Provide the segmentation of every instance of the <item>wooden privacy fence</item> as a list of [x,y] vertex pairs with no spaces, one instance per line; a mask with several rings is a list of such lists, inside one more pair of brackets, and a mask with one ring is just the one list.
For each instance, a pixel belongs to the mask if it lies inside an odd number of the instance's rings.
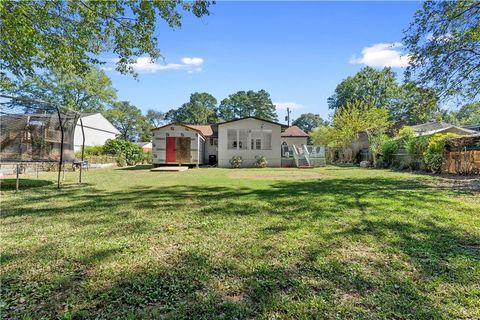
[[480,150],[468,150],[464,151],[451,151],[447,152],[446,157],[446,172],[453,174],[480,174]]

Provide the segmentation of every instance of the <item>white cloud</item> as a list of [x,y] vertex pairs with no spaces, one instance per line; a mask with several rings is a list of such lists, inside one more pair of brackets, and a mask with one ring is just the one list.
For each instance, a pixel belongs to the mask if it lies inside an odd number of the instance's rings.
[[183,57],[181,60],[184,65],[193,65],[195,66],[202,65],[204,61],[202,58],[196,57]]
[[[141,73],[155,73],[160,71],[171,70],[185,70],[189,73],[201,72],[202,70],[201,66],[204,61],[202,58],[194,57],[184,57],[181,59],[181,63],[160,63],[152,61],[149,57],[139,57],[135,63],[131,64],[131,66],[136,72]],[[106,71],[110,71],[114,69],[113,64],[118,62],[118,58],[111,60],[112,64],[102,68]]]
[[362,51],[362,57],[359,58],[353,57],[350,61],[351,64],[363,64],[374,67],[399,67],[399,68],[408,66],[409,60],[409,55],[403,55],[400,49],[404,46],[400,43],[396,42],[394,43],[379,43],[369,47],[364,47]]
[[301,104],[293,102],[273,102],[277,110],[285,110],[288,108],[290,108],[290,110],[295,110],[303,108],[304,106]]

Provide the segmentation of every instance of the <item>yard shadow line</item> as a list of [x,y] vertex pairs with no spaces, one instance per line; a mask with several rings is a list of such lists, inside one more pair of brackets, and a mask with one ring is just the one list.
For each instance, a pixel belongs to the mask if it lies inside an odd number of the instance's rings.
[[[46,180],[30,179],[20,178],[19,181],[19,189],[20,191],[29,189],[34,188],[39,188],[47,186],[52,185],[54,182],[50,180]],[[8,178],[10,179],[0,179],[0,191],[9,191],[16,190],[16,179],[12,179]]]

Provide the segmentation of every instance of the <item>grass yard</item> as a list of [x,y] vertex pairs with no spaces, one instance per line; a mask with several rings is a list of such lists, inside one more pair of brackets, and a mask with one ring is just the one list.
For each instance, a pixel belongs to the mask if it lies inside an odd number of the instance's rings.
[[340,319],[480,319],[480,195],[479,191],[451,189],[434,177],[386,171],[355,168],[329,167],[311,170],[285,169],[198,169],[180,173],[162,173],[139,169],[94,170],[84,173],[85,186],[75,185],[76,173],[67,173],[64,190],[56,191],[54,182],[55,174],[40,174],[40,181],[31,176],[17,195],[12,191],[14,180],[3,180],[1,199],[1,318],[127,319],[159,318],[174,319]]

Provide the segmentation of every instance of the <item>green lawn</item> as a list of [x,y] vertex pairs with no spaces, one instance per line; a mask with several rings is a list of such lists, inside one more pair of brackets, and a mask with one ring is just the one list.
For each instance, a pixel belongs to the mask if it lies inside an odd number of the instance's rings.
[[480,319],[480,194],[475,191],[455,190],[429,176],[354,168],[328,167],[314,170],[284,169],[197,169],[179,173],[165,173],[126,169],[89,171],[84,174],[85,186],[74,184],[78,173],[67,173],[65,187],[59,191],[55,189],[54,174],[46,173],[23,182],[22,190],[16,195],[12,190],[12,180],[3,180],[1,199],[1,298],[0,313],[3,318],[82,318],[253,319],[340,319]]

